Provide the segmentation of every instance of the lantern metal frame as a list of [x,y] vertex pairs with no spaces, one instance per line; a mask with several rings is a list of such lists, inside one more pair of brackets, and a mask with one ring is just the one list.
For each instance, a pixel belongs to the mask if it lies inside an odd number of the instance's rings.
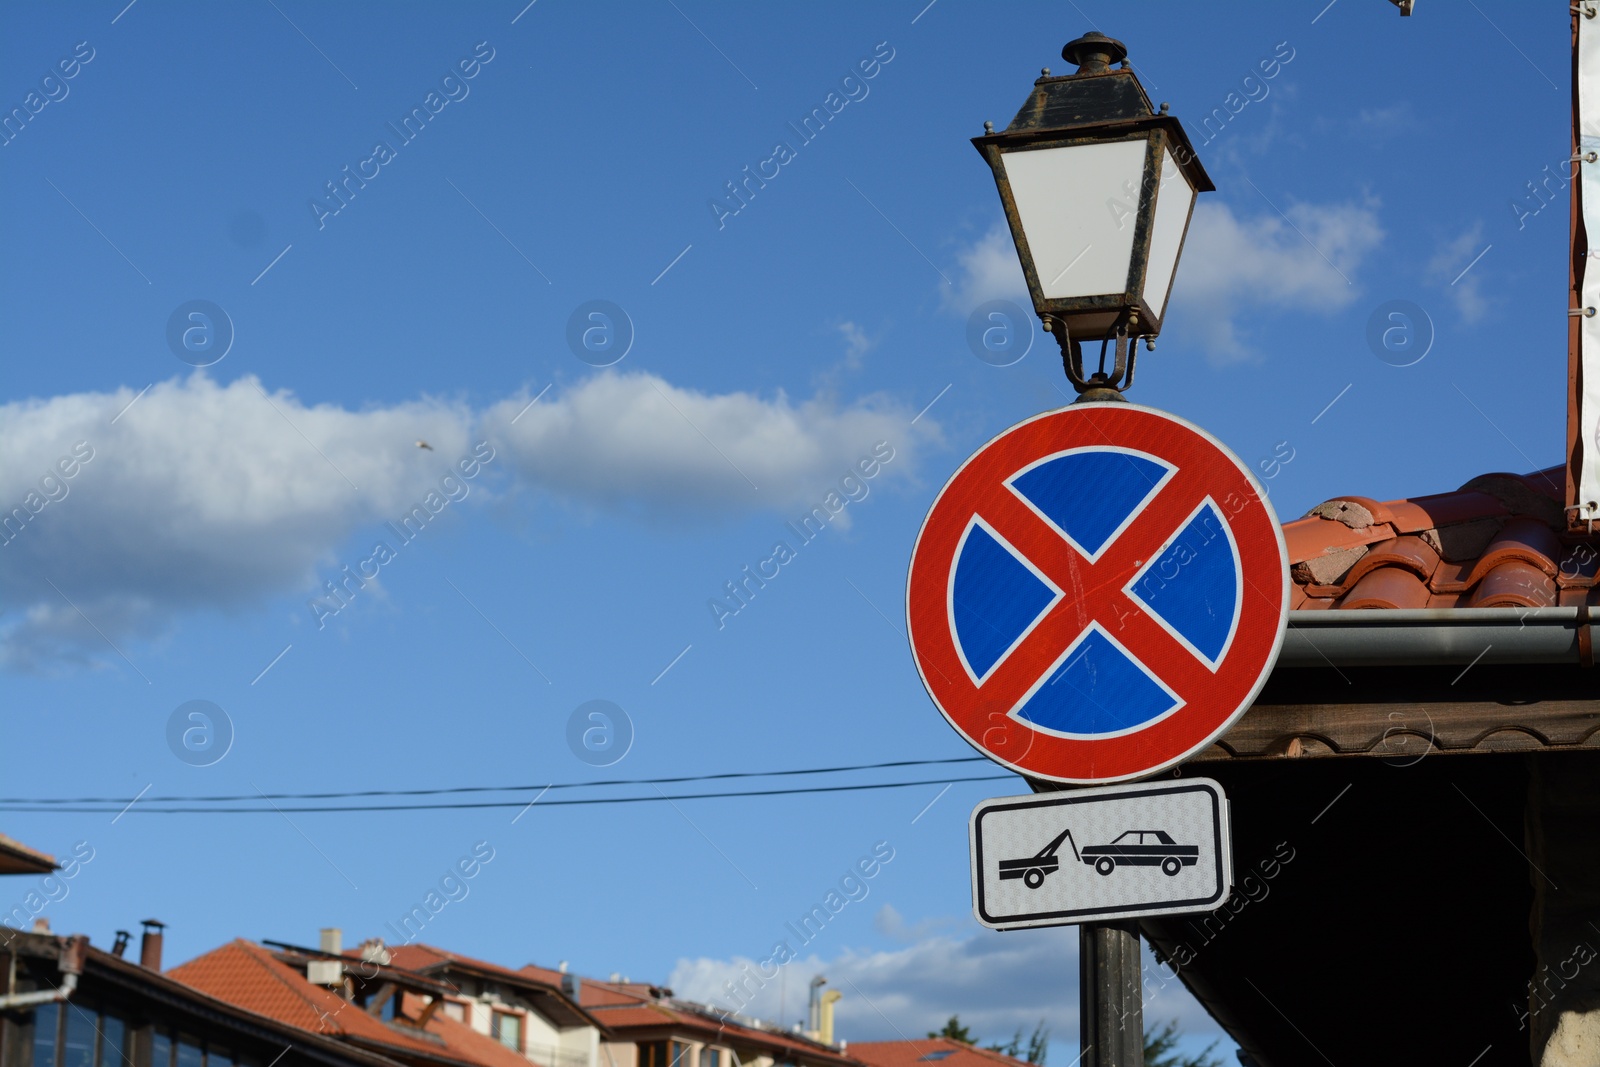
[[[1132,343],[1143,337],[1150,348],[1159,333],[1199,193],[1216,189],[1177,118],[1169,114],[1164,103],[1157,112],[1126,60],[1126,49],[1119,41],[1092,32],[1064,46],[1062,56],[1080,67],[1074,75],[1040,77],[1022,108],[1005,131],[997,132],[986,122],[986,134],[971,141],[991,168],[1035,310],[1060,343],[1067,375],[1079,392],[1111,390],[1117,392],[1131,384],[1133,369]],[[1017,207],[1003,157],[1026,151],[1131,142],[1147,144],[1137,203],[1128,276],[1122,292],[1089,296],[1045,297],[1023,221]],[[1186,181],[1193,190],[1170,277],[1154,307],[1144,297],[1157,207],[1162,191],[1162,169],[1167,159],[1182,172],[1172,178]],[[1114,371],[1106,374],[1104,346],[1098,372],[1084,374],[1081,341],[1117,341]]]

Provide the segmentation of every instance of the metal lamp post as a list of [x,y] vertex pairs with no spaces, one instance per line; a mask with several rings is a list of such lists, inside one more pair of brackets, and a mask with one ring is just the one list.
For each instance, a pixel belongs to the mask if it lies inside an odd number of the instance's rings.
[[[997,134],[989,122],[973,144],[991,166],[1036,311],[1061,345],[1067,376],[1084,400],[1118,400],[1133,380],[1134,342],[1143,337],[1149,349],[1159,332],[1197,192],[1215,189],[1182,128],[1163,103],[1158,113],[1126,61],[1127,48],[1120,42],[1093,31],[1064,46],[1062,56],[1079,68],[1073,75],[1051,77],[1047,68],[1009,127]],[[1085,375],[1081,344],[1102,341],[1098,370]],[[1113,369],[1106,371],[1106,348],[1115,341]]]

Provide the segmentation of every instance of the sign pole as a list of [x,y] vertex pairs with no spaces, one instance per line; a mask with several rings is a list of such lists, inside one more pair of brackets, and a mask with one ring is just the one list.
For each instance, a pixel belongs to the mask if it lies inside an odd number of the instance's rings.
[[1080,1054],[1077,1067],[1143,1067],[1143,1035],[1140,939],[1136,922],[1128,921],[1080,924],[1080,1002],[1079,1006]]

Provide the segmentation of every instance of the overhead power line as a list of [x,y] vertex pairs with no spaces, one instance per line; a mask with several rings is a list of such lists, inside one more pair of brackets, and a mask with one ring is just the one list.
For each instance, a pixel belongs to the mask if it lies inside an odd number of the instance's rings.
[[[148,803],[183,803],[282,800],[339,799],[390,796],[419,796],[497,792],[525,792],[598,787],[671,784],[732,779],[794,776],[987,761],[987,757],[971,756],[938,759],[906,760],[817,768],[754,772],[726,772],[714,774],[542,784],[538,783],[501,786],[470,786],[423,789],[345,791],[335,792],[258,793],[233,795],[155,796],[142,798]],[[123,804],[130,800],[127,796],[115,797],[35,798],[0,797],[0,805]]]
[[668,801],[848,792],[1012,779],[1012,774],[960,778],[862,784],[668,795],[664,793],[653,795],[564,799],[545,802],[520,800],[376,805],[266,806],[157,807],[133,804],[125,808],[70,806],[60,802],[40,807],[0,800],[0,812],[112,814],[122,811],[128,814],[272,814],[483,809],[542,806],[546,807],[640,803]]

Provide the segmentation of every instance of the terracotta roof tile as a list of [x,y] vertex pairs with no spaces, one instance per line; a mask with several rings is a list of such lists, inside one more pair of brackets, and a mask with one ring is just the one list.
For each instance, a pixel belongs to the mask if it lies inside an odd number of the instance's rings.
[[1354,584],[1338,606],[1347,609],[1379,608],[1384,609],[1418,609],[1426,607],[1431,593],[1426,584],[1414,573],[1404,568],[1389,566],[1371,571]]
[[1478,584],[1466,606],[1473,607],[1543,607],[1556,606],[1557,592],[1554,580],[1540,568],[1520,559],[1512,559],[1489,570]]
[[1340,522],[1353,529],[1363,529],[1375,525],[1391,525],[1394,517],[1387,506],[1366,497],[1344,497],[1327,501],[1313,509],[1308,514]]
[[1493,569],[1510,560],[1515,560],[1534,566],[1553,579],[1558,572],[1558,561],[1566,552],[1554,531],[1550,527],[1526,518],[1519,517],[1507,521],[1474,566],[1469,582],[1481,581]]
[[1600,564],[1600,538],[1567,535],[1561,506],[1564,490],[1563,467],[1528,475],[1490,474],[1472,480],[1459,491],[1385,502],[1354,496],[1338,497],[1312,510],[1308,517],[1284,525],[1293,582],[1292,610],[1415,608],[1428,607],[1534,607],[1595,602]]
[[[340,1039],[401,1058],[418,1057],[470,1067],[528,1067],[527,1059],[437,1013],[424,1031],[407,1033],[404,1027],[389,1024],[325,988],[308,982],[302,974],[276,959],[271,951],[241,938],[168,971],[168,976],[216,998],[306,1031]],[[408,1001],[414,1007],[421,1004],[419,998]]]
[[1355,530],[1335,521],[1316,517],[1309,517],[1286,525],[1284,531],[1291,565],[1323,556],[1361,547],[1373,541],[1386,539],[1394,534],[1391,527],[1371,527],[1361,530]]
[[1482,518],[1504,516],[1511,513],[1493,496],[1477,492],[1457,492],[1425,496],[1391,502],[1388,506],[1394,518],[1393,522],[1399,532],[1408,533],[1460,523]]
[[[513,969],[422,943],[410,943],[389,948],[393,965],[410,970],[421,971],[452,962],[466,968],[500,976],[507,982],[523,985],[537,984],[560,989],[560,973],[532,967]],[[555,977],[552,981],[547,975]]]
[[969,1045],[946,1038],[875,1042],[852,1042],[849,1047],[851,1055],[872,1067],[1028,1067],[1024,1062],[998,1052]]
[[1398,567],[1413,572],[1424,584],[1431,578],[1441,563],[1439,553],[1426,541],[1419,537],[1407,535],[1398,537],[1373,545],[1365,555],[1351,569],[1343,581],[1348,584],[1356,583],[1369,572],[1381,567]]

